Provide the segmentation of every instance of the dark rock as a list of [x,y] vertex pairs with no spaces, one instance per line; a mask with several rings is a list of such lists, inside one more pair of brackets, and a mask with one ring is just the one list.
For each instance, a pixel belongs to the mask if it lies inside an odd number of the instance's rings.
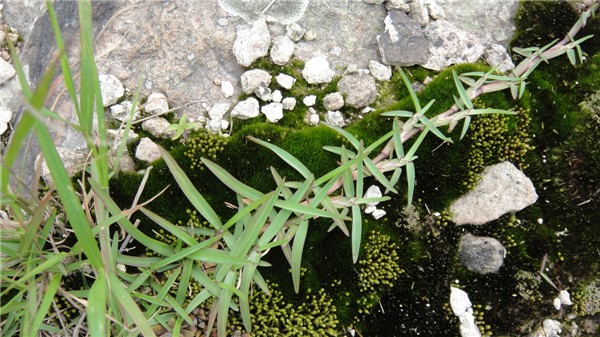
[[377,36],[379,49],[383,63],[395,66],[408,66],[425,63],[428,59],[429,43],[422,31],[421,25],[412,18],[403,12],[398,10],[393,10],[388,12],[388,16],[384,19],[385,25],[385,30],[383,34]]
[[481,274],[496,273],[503,264],[503,261],[506,254],[506,250],[498,240],[488,237],[478,237],[468,233],[461,238],[458,255],[461,263],[471,271]]

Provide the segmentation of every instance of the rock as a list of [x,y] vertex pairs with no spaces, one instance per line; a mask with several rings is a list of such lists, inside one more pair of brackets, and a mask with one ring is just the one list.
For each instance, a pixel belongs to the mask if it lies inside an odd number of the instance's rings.
[[261,86],[268,87],[271,82],[272,77],[267,71],[259,69],[255,69],[244,72],[241,77],[241,84],[242,90],[245,94],[249,94],[254,93],[257,88]]
[[555,320],[549,319],[545,319],[542,324],[544,333],[546,337],[559,337],[561,332],[562,332],[561,327],[561,323]]
[[230,104],[228,103],[219,103],[217,104],[216,104],[209,110],[208,115],[210,119],[215,120],[219,120],[223,119],[223,118],[229,110],[230,108]]
[[425,3],[426,8],[428,13],[431,18],[436,20],[440,19],[444,19],[446,17],[445,13],[445,10],[438,1],[426,0]]
[[16,72],[12,65],[6,61],[4,59],[0,58],[0,85],[14,77],[16,74]]
[[460,240],[458,255],[461,263],[471,271],[481,274],[496,273],[502,265],[506,254],[506,250],[498,240],[488,237],[478,237],[469,233],[462,236],[461,241]]
[[205,126],[205,130],[209,131],[208,132],[217,134],[221,133],[221,130],[225,129],[229,126],[228,121],[219,119],[209,119],[206,124]]
[[167,97],[162,93],[153,93],[148,96],[148,100],[144,105],[145,112],[152,115],[157,114],[161,114],[166,113],[169,109]]
[[311,107],[315,105],[316,103],[316,98],[318,98],[314,95],[310,95],[303,98],[303,102],[307,107]]
[[[378,198],[382,197],[382,193],[380,189],[377,185],[371,185],[367,190],[365,193],[363,197],[366,198]],[[380,204],[378,203],[380,202],[371,202],[367,203],[364,211],[367,215],[371,213],[376,209],[376,205]]]
[[[61,147],[57,147],[56,149],[65,169],[66,169],[68,175],[71,177],[80,172],[85,168],[87,157],[87,153],[83,152],[73,151],[73,150]],[[50,170],[42,154],[37,156],[35,161],[36,165],[36,168],[41,166],[41,175],[45,182],[49,185],[53,184],[53,179],[51,175]]]
[[339,92],[335,92],[326,95],[323,100],[323,104],[326,110],[333,111],[341,109],[344,105],[344,100],[343,95]]
[[281,73],[276,76],[276,80],[279,86],[283,88],[288,90],[292,88],[296,81],[297,80],[293,77],[289,75],[282,73]]
[[344,118],[341,112],[339,111],[328,111],[325,118],[325,122],[331,125],[335,126],[342,127],[346,125]]
[[265,19],[258,19],[252,23],[251,27],[238,30],[236,39],[233,46],[233,53],[237,60],[238,64],[248,67],[259,58],[267,55],[269,44],[270,46],[270,35]]
[[286,65],[290,60],[293,54],[295,49],[295,45],[293,41],[289,37],[285,36],[279,36],[274,39],[273,44],[270,55],[273,62],[274,63],[281,66]]
[[465,195],[454,201],[450,206],[450,210],[453,215],[453,221],[458,225],[471,224],[476,225],[480,225],[496,219],[505,214],[511,212],[516,212],[534,203],[538,197],[534,187],[530,179],[528,178],[510,162],[505,161],[501,163],[489,166],[483,171],[481,180],[476,187]]
[[318,56],[311,59],[305,63],[305,66],[302,72],[303,77],[308,83],[312,84],[327,83],[331,82],[336,72],[330,69],[328,60],[322,56]]
[[440,70],[453,64],[470,63],[476,62],[483,54],[485,47],[481,44],[479,39],[476,35],[466,32],[447,20],[436,20],[430,24],[425,28],[424,32],[430,42],[429,52],[431,56],[423,66],[426,68],[434,70]]
[[[129,101],[122,101],[121,103],[110,106],[110,113],[111,117],[121,122],[125,121],[129,118],[133,102]],[[133,116],[133,120],[140,118],[140,113],[139,106],[136,106]]]
[[429,15],[425,1],[421,0],[414,0],[409,3],[410,11],[410,16],[418,23],[422,26],[428,25],[429,21]]
[[491,44],[485,52],[484,57],[486,61],[490,66],[495,67],[498,71],[502,73],[515,68],[515,66],[510,56],[507,52],[505,47],[501,45],[497,44]]
[[371,74],[376,80],[381,81],[389,81],[392,75],[392,70],[390,66],[387,66],[373,60],[369,61],[369,69]]
[[272,92],[270,88],[263,86],[259,86],[254,92],[256,96],[260,99],[265,102],[271,101],[272,99]]
[[159,149],[157,145],[153,141],[146,137],[141,139],[139,144],[136,149],[135,156],[139,160],[148,162],[152,162],[161,158],[161,154]]
[[460,324],[460,333],[462,337],[481,337],[480,331],[475,322],[475,317],[474,319],[472,304],[469,299],[468,294],[464,291],[455,287],[450,287],[451,291],[450,296],[450,305],[453,313],[459,318]]
[[554,299],[553,304],[557,311],[563,306],[570,306],[573,304],[570,297],[570,293],[569,292],[565,290],[561,290],[558,295],[558,297]]
[[238,103],[233,109],[230,114],[233,117],[240,119],[245,119],[254,118],[258,116],[259,112],[259,103],[257,99],[251,97],[247,99]]
[[377,40],[382,60],[384,64],[396,66],[408,66],[425,63],[428,59],[429,43],[424,34],[419,23],[403,12],[398,10],[391,10],[388,14],[384,21],[385,25],[385,30],[383,34],[377,36]]
[[[119,146],[121,142],[123,137],[124,131],[123,129],[115,130],[117,129],[107,129],[107,136],[108,140],[112,143],[112,147],[113,149]],[[127,135],[127,142],[128,144],[136,141],[139,139],[139,135],[134,131],[130,129]]]
[[296,104],[296,99],[292,97],[287,97],[282,100],[282,105],[283,109],[288,110],[293,110]]
[[279,103],[281,102],[283,98],[282,94],[280,90],[274,90],[272,94],[272,98],[273,102]]
[[124,88],[120,80],[116,76],[108,74],[104,74],[99,76],[100,87],[104,108],[115,104],[119,99],[123,97],[124,93]]
[[282,118],[283,118],[283,104],[281,103],[271,103],[261,108],[261,112],[266,116],[267,120],[274,123],[278,121]]
[[291,39],[292,41],[297,42],[301,40],[304,35],[305,31],[304,30],[300,25],[296,23],[292,23],[292,24],[286,26],[286,33],[287,37]]
[[363,0],[364,3],[369,4],[373,4],[377,5],[381,4],[386,0]]
[[147,120],[142,123],[142,129],[148,132],[153,136],[159,138],[166,138],[170,137],[175,133],[172,131],[167,131],[167,129],[171,124],[165,119],[161,117],[156,117]]
[[13,115],[11,110],[8,109],[4,107],[0,106],[0,135],[4,134],[8,128],[8,125],[11,121]]
[[304,14],[308,5],[309,0],[280,1],[264,0],[219,0],[218,3],[227,13],[237,16],[241,16],[246,22],[250,22],[266,16],[284,25],[298,21]]
[[231,82],[227,81],[222,81],[220,85],[221,90],[221,94],[226,98],[228,98],[234,95],[235,91],[233,86]]
[[400,10],[406,13],[410,12],[410,7],[405,1],[401,0],[387,0],[385,4],[385,7],[387,11],[396,10]]
[[359,73],[360,74],[344,75],[337,85],[338,91],[346,97],[345,102],[348,105],[355,108],[360,108],[373,103],[377,97],[377,89],[375,80],[371,75],[367,74]]
[[305,122],[309,125],[314,126],[318,125],[320,121],[320,117],[319,116],[314,109],[311,108],[308,113],[305,117]]
[[381,218],[386,215],[386,211],[382,209],[375,209],[371,214],[375,220],[377,220]]

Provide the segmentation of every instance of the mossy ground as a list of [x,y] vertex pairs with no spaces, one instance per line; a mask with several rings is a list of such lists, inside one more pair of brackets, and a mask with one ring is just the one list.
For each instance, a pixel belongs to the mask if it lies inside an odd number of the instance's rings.
[[[431,134],[421,145],[416,163],[417,181],[414,223],[408,224],[404,180],[398,185],[399,194],[381,206],[388,214],[378,221],[365,214],[363,226],[364,243],[372,230],[387,235],[396,246],[399,267],[404,270],[390,288],[379,288],[375,295],[366,299],[360,291],[357,265],[352,264],[349,239],[338,230],[327,233],[330,222],[323,220],[311,221],[303,262],[305,269],[300,294],[294,294],[287,261],[279,251],[273,250],[265,259],[274,265],[261,271],[266,278],[277,284],[287,303],[301,303],[308,290],[324,289],[336,307],[340,330],[353,324],[364,336],[420,335],[425,336],[453,336],[458,334],[457,323],[445,308],[452,283],[464,287],[482,314],[480,323],[496,335],[522,335],[528,333],[517,328],[557,314],[551,304],[556,292],[545,280],[533,282],[545,255],[548,260],[547,275],[559,288],[576,289],[580,280],[588,280],[600,272],[600,238],[597,234],[600,215],[600,126],[598,114],[580,107],[580,103],[590,98],[600,87],[600,39],[593,38],[582,45],[588,56],[584,64],[573,67],[565,57],[541,65],[530,77],[527,91],[523,99],[514,102],[505,92],[482,96],[478,104],[501,109],[524,109],[531,122],[523,127],[518,116],[503,117],[492,123],[484,117],[473,119],[472,130],[481,130],[489,141],[490,125],[503,125],[502,136],[532,145],[520,160],[527,165],[524,169],[536,187],[540,199],[536,204],[512,216],[508,215],[482,227],[458,227],[443,218],[449,203],[468,189],[469,172],[475,169],[469,162],[480,139],[471,131],[464,140],[459,140],[461,124],[450,135],[455,142],[449,146]],[[233,134],[215,161],[240,180],[262,191],[271,191],[275,186],[268,167],[273,166],[290,181],[301,177],[271,152],[248,140],[248,135],[269,141],[287,150],[303,162],[318,176],[336,167],[339,158],[321,149],[324,145],[339,145],[344,142],[334,131],[324,126],[306,127],[302,121],[306,109],[301,102],[302,95],[316,94],[319,102],[326,93],[335,91],[335,86],[310,86],[301,80],[301,63],[279,68],[263,58],[253,66],[273,73],[284,72],[299,79],[294,90],[283,94],[295,96],[300,104],[275,126],[259,119],[235,123]],[[516,22],[519,29],[512,44],[516,46],[543,45],[563,35],[577,18],[568,5],[560,2],[529,2],[522,2]],[[508,255],[500,272],[492,275],[475,275],[461,266],[456,256],[457,240],[467,231],[475,234],[495,237],[506,246]],[[391,121],[379,115],[383,110],[414,110],[398,72],[383,87],[378,109],[347,127],[347,131],[369,144],[390,130]],[[192,208],[182,195],[164,163],[155,163],[141,200],[146,200],[170,184],[165,193],[147,207],[173,221],[187,221],[186,209]],[[178,143],[169,143],[170,151],[208,201],[225,220],[233,213],[223,203],[235,201],[235,196],[207,170],[189,169],[192,161],[184,155],[186,148]],[[422,104],[435,99],[430,115],[438,114],[452,105],[455,91],[451,70],[444,70],[419,94]],[[139,175],[123,173],[111,182],[111,191],[122,207],[129,207],[141,180]],[[412,82],[437,75],[420,68],[410,68],[407,72]],[[453,67],[458,73],[489,70],[486,66],[476,64]],[[600,24],[596,18],[581,34],[600,34]],[[155,227],[149,220],[141,218],[141,229],[148,233]],[[358,312],[365,301],[371,303],[370,314]],[[483,164],[492,164],[503,158],[488,156]]]

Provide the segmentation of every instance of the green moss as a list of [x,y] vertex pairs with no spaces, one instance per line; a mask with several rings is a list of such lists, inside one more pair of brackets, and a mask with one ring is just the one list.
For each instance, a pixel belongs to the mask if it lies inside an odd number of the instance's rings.
[[217,134],[212,134],[202,130],[191,135],[185,142],[186,149],[184,153],[191,163],[189,168],[193,171],[194,169],[204,170],[204,165],[201,160],[202,157],[215,161],[224,149],[230,139]]

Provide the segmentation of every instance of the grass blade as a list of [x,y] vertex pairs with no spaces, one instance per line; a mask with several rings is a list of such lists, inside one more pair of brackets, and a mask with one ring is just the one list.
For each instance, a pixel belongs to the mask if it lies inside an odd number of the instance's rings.
[[129,293],[120,281],[115,274],[108,274],[109,287],[113,296],[111,298],[115,299],[120,305],[123,310],[124,310],[137,326],[143,336],[155,337],[156,336],[147,319],[142,312]]
[[398,68],[405,85],[415,106],[416,113],[421,113],[421,108],[420,103],[412,85],[410,81],[402,69],[403,68]]
[[220,180],[229,188],[238,194],[242,195],[242,196],[251,200],[256,200],[262,197],[264,194],[253,188],[243,183],[234,177],[228,172],[213,162],[205,158],[200,159],[208,169]]
[[[189,200],[204,218],[207,221],[217,230],[221,229],[222,224],[220,219],[216,213],[197,190],[184,172],[169,153],[159,145],[159,149],[164,160],[180,188]],[[209,165],[205,163],[209,169]],[[234,185],[226,185],[230,187]],[[211,162],[212,165],[216,165]]]
[[291,265],[292,273],[292,278],[295,292],[299,293],[300,280],[301,266],[302,256],[304,249],[304,245],[308,230],[308,220],[302,220],[299,225],[299,227],[294,238],[292,249],[292,261]]
[[352,255],[353,263],[357,263],[359,255],[360,246],[362,233],[362,216],[359,205],[352,205],[352,230],[351,239]]
[[44,292],[44,295],[41,303],[38,308],[35,316],[31,325],[32,327],[32,331],[36,332],[40,330],[41,325],[49,310],[55,295],[62,279],[62,274],[54,274]]
[[249,136],[248,139],[262,146],[267,148],[273,152],[299,173],[306,179],[312,174],[310,170],[301,162],[296,158],[288,152],[279,147],[265,141]]
[[473,108],[473,104],[466,91],[459,79],[457,75],[455,70],[452,70],[455,85],[459,93],[460,97],[462,101],[466,106],[467,108],[471,109]]
[[402,110],[392,110],[394,111],[389,111],[381,113],[382,116],[401,117],[408,117],[408,118],[412,117],[414,113],[410,111]]
[[423,116],[419,120],[432,132],[439,138],[446,142],[451,143],[453,143],[453,141],[441,132],[427,117]]
[[408,205],[412,204],[413,197],[415,184],[415,174],[414,163],[412,162],[408,162],[406,166],[407,179],[408,189],[408,195],[407,193],[408,201]]
[[471,118],[468,114],[465,118],[463,126],[460,137],[461,141],[463,139],[467,132],[471,121]]
[[[227,332],[228,313],[232,299],[233,292],[229,289],[222,288],[218,301],[217,318],[217,331],[219,337],[225,337]],[[233,271],[229,271],[227,274],[223,283],[227,284],[233,287],[235,284],[237,276],[237,273]]]
[[323,124],[332,129],[336,131],[346,138],[355,149],[358,149],[359,145],[359,140],[351,134],[345,130],[339,127],[325,123],[323,123]]
[[106,283],[106,274],[100,273],[91,288],[88,302],[87,315],[88,326],[92,336],[107,336],[107,321],[105,316],[107,312],[106,305],[108,301],[108,286]]

